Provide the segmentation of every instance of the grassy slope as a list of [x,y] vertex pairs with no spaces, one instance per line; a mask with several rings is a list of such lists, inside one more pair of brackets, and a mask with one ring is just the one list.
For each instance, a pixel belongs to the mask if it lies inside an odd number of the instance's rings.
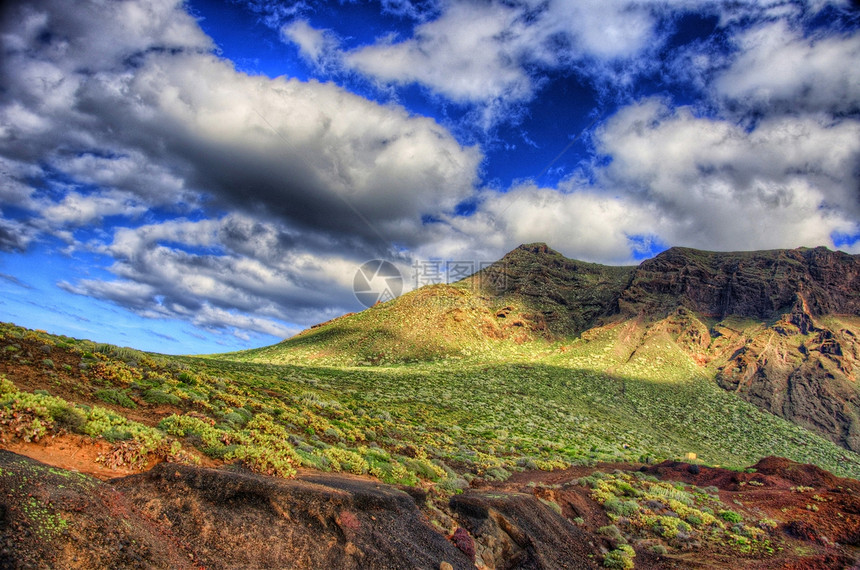
[[332,393],[365,406],[382,406],[404,418],[419,417],[426,425],[449,430],[470,447],[488,455],[507,456],[505,466],[533,458],[558,458],[573,462],[680,458],[691,452],[707,463],[741,467],[773,453],[856,476],[860,473],[859,457],[793,424],[762,411],[716,385],[709,370],[696,364],[691,350],[678,335],[677,316],[649,326],[635,321],[618,322],[593,329],[571,344],[536,342],[520,346],[496,340],[478,357],[450,356],[434,363],[383,366],[375,368],[315,368],[313,375],[326,378]]
[[541,338],[523,315],[526,310],[522,303],[483,295],[465,282],[454,285],[437,285],[429,286],[356,314],[349,315],[310,329],[277,345],[247,351],[215,356],[231,360],[285,364],[358,365],[425,362],[453,357],[457,358],[501,350],[516,350],[516,345]]
[[[488,437],[499,429],[515,440],[490,441],[491,455],[506,447],[544,452],[543,457],[560,457],[568,461],[681,457],[692,452],[711,464],[744,465],[772,452],[857,474],[857,456],[747,403],[720,388],[714,379],[738,348],[772,340],[771,323],[731,316],[720,322],[683,310],[676,312],[677,298],[667,293],[665,299],[639,299],[663,307],[647,318],[611,315],[633,276],[631,267],[614,268],[570,260],[541,244],[520,246],[487,270],[455,285],[424,288],[367,311],[336,320],[273,347],[221,356],[238,362],[316,364],[330,366],[383,365],[384,371],[336,373],[344,390],[376,394],[377,402],[397,403],[399,393],[425,407],[472,435]],[[767,265],[785,252],[718,254],[680,249],[670,252],[695,267],[724,263],[755,260]],[[783,345],[809,340],[806,335],[779,337]],[[789,349],[776,349],[773,359],[784,358]]]
[[[449,489],[464,485],[461,475],[494,478],[524,467],[558,467],[601,460],[654,461],[695,453],[705,462],[742,468],[771,453],[818,465],[839,474],[860,478],[860,457],[787,422],[763,412],[716,387],[668,336],[653,333],[643,341],[618,324],[598,329],[570,346],[533,344],[519,346],[517,353],[496,352],[494,358],[463,357],[430,363],[369,367],[320,367],[239,362],[213,358],[155,356],[3,326],[0,343],[8,378],[14,382],[25,372],[51,394],[58,394],[87,414],[86,422],[72,429],[122,442],[143,439],[142,453],[159,453],[174,457],[204,453],[216,458],[243,459],[260,471],[286,474],[297,465],[373,474],[389,482],[414,483],[420,478],[435,480]],[[0,398],[0,409],[8,418],[25,406],[47,407],[40,420],[51,430],[70,415],[46,395],[6,390]],[[40,362],[39,346],[52,345],[53,367]],[[133,409],[103,399],[121,392],[133,403]],[[152,428],[121,419],[133,415]],[[662,358],[659,369],[646,364]],[[629,347],[619,350],[623,340],[629,338]],[[148,402],[170,400],[170,406]],[[107,420],[101,408],[116,420]]]

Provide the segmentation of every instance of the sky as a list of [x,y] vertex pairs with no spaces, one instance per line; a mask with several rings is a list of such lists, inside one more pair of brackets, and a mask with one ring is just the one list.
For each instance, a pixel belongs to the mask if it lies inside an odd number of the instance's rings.
[[272,344],[315,324],[364,307],[354,291],[361,268],[397,267],[405,291],[432,280],[453,280],[455,266],[479,269],[522,243],[545,242],[570,258],[610,264],[634,264],[674,245],[724,251],[825,246],[860,254],[860,5],[847,0],[408,0],[305,2],[258,0],[35,0],[3,3],[0,22],[0,320],[60,334],[171,354],[224,352]]

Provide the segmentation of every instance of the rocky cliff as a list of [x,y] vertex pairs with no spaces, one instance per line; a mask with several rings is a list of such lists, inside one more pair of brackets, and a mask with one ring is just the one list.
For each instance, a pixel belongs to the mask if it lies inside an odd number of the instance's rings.
[[820,247],[813,249],[778,250],[754,252],[708,252],[684,248],[672,248],[641,264],[635,271],[631,282],[620,295],[619,304],[624,312],[665,312],[681,305],[705,317],[720,319],[736,316],[767,320],[778,318],[782,313],[807,313],[813,317],[828,315],[860,315],[860,261],[858,257]]
[[770,412],[815,431],[849,449],[860,452],[860,394],[857,383],[857,365],[860,348],[860,257],[824,248],[743,252],[711,252],[674,247],[635,267],[610,267],[570,260],[541,243],[520,246],[477,278],[496,285],[499,296],[530,308],[531,327],[557,339],[579,335],[587,329],[614,321],[635,321],[643,325],[668,318],[678,343],[696,362],[707,367],[721,386]]

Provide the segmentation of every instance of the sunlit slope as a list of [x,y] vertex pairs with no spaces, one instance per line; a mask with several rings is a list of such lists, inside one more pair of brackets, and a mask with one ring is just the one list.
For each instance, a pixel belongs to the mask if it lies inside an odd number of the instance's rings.
[[4,326],[0,330],[0,392],[0,413],[21,429],[6,436],[50,438],[67,430],[104,440],[117,449],[106,458],[143,465],[154,459],[207,456],[214,460],[242,460],[255,470],[285,474],[300,466],[374,474],[389,482],[414,484],[420,479],[435,481],[449,489],[466,485],[462,477],[498,478],[518,469],[589,463],[597,460],[653,462],[696,455],[703,462],[743,468],[772,453],[815,464],[840,474],[860,477],[860,457],[720,389],[679,345],[675,324],[671,318],[643,329],[628,323],[609,323],[568,344],[525,344],[511,361],[464,358],[408,365],[353,367],[259,364],[214,358],[157,356]]
[[[849,450],[860,451],[860,391],[858,387],[860,348],[860,258],[824,248],[746,252],[711,252],[675,247],[635,267],[612,267],[570,260],[543,244],[522,245],[488,268],[456,284],[427,287],[355,315],[349,315],[314,328],[273,347],[222,356],[229,359],[257,362],[336,365],[388,365],[452,360],[491,363],[544,360],[555,351],[579,346],[608,327],[623,331],[598,352],[589,347],[580,357],[587,364],[610,353],[619,357],[599,371],[635,377],[643,372],[658,374],[682,354],[691,374],[698,375],[764,410],[812,430]],[[667,338],[661,351],[650,348],[655,338]]]
[[632,277],[633,267],[614,267],[571,260],[543,244],[522,245],[486,269],[455,284],[427,286],[356,314],[350,314],[316,326],[274,346],[231,354],[225,357],[244,361],[344,365],[407,363],[482,355],[485,359],[510,358],[520,352],[519,345],[535,342],[538,347],[573,337],[617,312],[618,298]]
[[299,363],[329,365],[373,365],[427,361],[515,350],[519,344],[545,339],[543,332],[534,326],[532,316],[522,303],[486,295],[464,282],[452,285],[430,285],[356,314],[351,314],[317,326],[274,346],[225,355],[229,359],[275,363]]

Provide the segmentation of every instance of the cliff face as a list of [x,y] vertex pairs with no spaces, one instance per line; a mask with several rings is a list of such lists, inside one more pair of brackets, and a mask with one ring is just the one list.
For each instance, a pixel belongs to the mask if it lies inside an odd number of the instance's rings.
[[721,320],[729,316],[746,317],[765,321],[778,319],[781,314],[794,311],[817,317],[828,315],[860,315],[860,258],[824,248],[746,252],[712,252],[683,248],[672,248],[635,267],[616,267],[571,260],[543,244],[526,244],[518,247],[487,270],[473,278],[481,283],[487,293],[521,300],[545,318],[551,332],[561,336],[577,334],[613,315],[663,317],[682,306],[704,317]]
[[618,300],[621,314],[661,316],[683,308],[695,313],[709,331],[704,343],[696,347],[696,358],[709,364],[719,385],[766,410],[819,433],[850,450],[860,451],[860,393],[857,386],[857,362],[860,355],[860,258],[824,248],[735,253],[719,253],[673,248],[641,264]]
[[768,411],[821,434],[842,446],[855,451],[860,450],[860,394],[857,383],[857,367],[860,356],[860,318],[828,316],[814,317],[800,302],[773,325],[736,330],[722,329],[722,336],[726,349],[722,351],[713,350],[715,377],[720,386]]
[[575,336],[594,326],[616,320],[633,320],[644,323],[666,319],[694,323],[678,337],[678,344],[699,363],[708,367],[719,385],[766,410],[819,433],[850,450],[860,451],[860,393],[857,386],[857,362],[860,355],[860,257],[822,248],[749,252],[710,252],[674,247],[635,267],[610,267],[570,260],[541,243],[520,246],[491,268],[491,283],[500,284],[497,294],[530,307],[533,320],[532,327],[556,338]]
[[668,310],[680,305],[706,317],[722,319],[730,315],[768,320],[790,311],[802,299],[807,312],[814,316],[833,314],[860,314],[860,261],[857,257],[823,248],[731,253],[707,252],[683,248],[673,248],[641,264],[636,270],[631,283],[622,293],[620,303],[623,309],[630,312]]

